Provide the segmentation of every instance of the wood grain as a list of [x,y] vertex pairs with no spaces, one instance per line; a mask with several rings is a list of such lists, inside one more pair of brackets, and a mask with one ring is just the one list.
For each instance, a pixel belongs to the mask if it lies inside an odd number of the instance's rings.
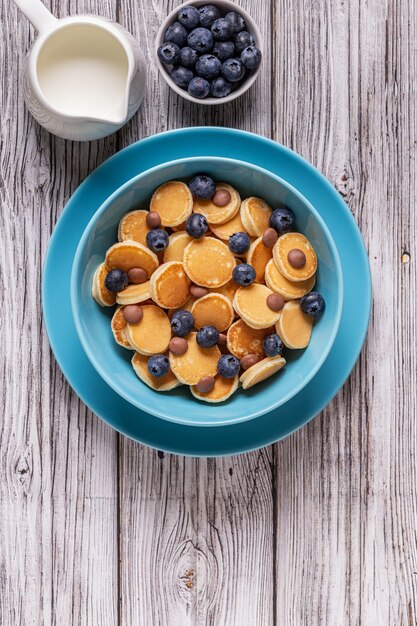
[[[25,112],[20,89],[24,55],[34,36],[25,20],[12,5],[0,5],[0,233],[0,276],[3,310],[0,320],[0,400],[0,623],[5,626],[49,624],[171,626],[412,626],[417,623],[416,474],[416,315],[416,161],[417,7],[413,0],[395,3],[390,0],[238,0],[259,22],[268,51],[256,87],[237,102],[212,109],[191,104],[168,90],[153,62],[153,40],[160,21],[179,1],[155,0],[54,0],[50,6],[56,15],[96,12],[121,21],[139,40],[149,60],[146,101],[132,121],[115,136],[92,144],[67,143],[43,132]],[[84,407],[70,390],[51,356],[41,319],[40,294],[41,265],[51,231],[67,199],[86,175],[108,156],[137,139],[172,128],[207,124],[230,126],[261,133],[293,148],[324,172],[347,201],[361,227],[370,256],[375,292],[372,320],[366,346],[352,376],[330,406],[308,426],[274,446],[250,454],[222,459],[193,459],[158,453],[117,435]]]

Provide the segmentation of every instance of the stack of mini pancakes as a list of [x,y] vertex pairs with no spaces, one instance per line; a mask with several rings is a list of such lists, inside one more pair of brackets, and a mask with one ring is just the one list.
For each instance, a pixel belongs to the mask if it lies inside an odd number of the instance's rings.
[[[104,307],[117,305],[111,324],[115,341],[124,348],[134,351],[132,365],[139,378],[156,391],[168,391],[180,385],[188,385],[196,398],[210,402],[223,402],[241,386],[247,389],[268,378],[283,368],[286,362],[282,355],[267,357],[263,350],[263,339],[276,332],[287,349],[304,349],[310,341],[314,320],[302,311],[299,304],[300,298],[311,291],[315,283],[317,259],[311,244],[302,233],[290,232],[280,236],[272,246],[265,239],[272,209],[264,200],[254,197],[241,200],[239,192],[227,183],[217,183],[217,190],[229,191],[230,201],[224,206],[216,206],[213,201],[194,198],[186,184],[179,181],[170,181],[155,190],[149,208],[130,211],[120,220],[118,231],[118,242],[109,249],[94,275],[92,294],[97,303]],[[169,349],[173,335],[170,318],[177,310],[189,310],[194,318],[194,329],[186,337],[188,350],[179,356]],[[118,293],[110,292],[105,285],[107,273],[114,268],[128,272],[134,268],[145,269],[147,279],[138,284],[132,283]],[[151,229],[146,220],[150,210],[159,214],[162,227],[169,233],[169,244],[161,254],[155,254],[147,245],[147,234]],[[233,378],[225,378],[217,372],[218,359],[226,352],[250,365]],[[204,215],[209,225],[207,233],[201,239],[194,239],[185,231],[185,222],[192,212]],[[255,282],[247,287],[237,285],[232,278],[234,266],[242,262],[252,265],[256,273]],[[219,344],[205,349],[197,343],[197,331],[205,326],[214,326],[221,334]],[[153,376],[148,369],[148,357],[162,353],[169,357],[170,369],[163,377]],[[228,245],[229,238],[236,232],[247,233],[251,242],[249,249],[244,255],[233,255]],[[140,321],[128,323],[123,314],[127,305],[139,305],[143,311]],[[289,251],[298,249],[306,256],[304,265],[296,269],[288,260]],[[278,293],[283,303],[279,310],[270,308],[267,297]],[[202,392],[198,382],[207,377],[214,378],[211,390]]]

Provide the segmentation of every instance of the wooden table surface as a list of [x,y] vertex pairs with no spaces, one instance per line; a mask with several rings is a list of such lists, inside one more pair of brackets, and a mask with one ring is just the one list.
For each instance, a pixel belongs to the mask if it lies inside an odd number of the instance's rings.
[[[258,22],[265,38],[265,56],[258,84],[238,102],[212,109],[192,105],[169,91],[159,76],[152,55],[157,26],[178,0],[47,0],[54,14],[98,13],[118,20],[139,38],[149,62],[147,97],[139,113],[119,134],[94,143],[69,143],[45,133],[29,116],[22,100],[22,77],[25,55],[35,35],[10,1],[0,5],[1,118],[0,193],[1,368],[0,455],[0,623],[4,626],[48,625],[199,626],[412,626],[417,624],[416,375],[416,155],[417,16],[415,0],[239,0]],[[342,194],[361,227],[370,256],[374,287],[373,313],[367,342],[352,376],[327,409],[309,425],[280,443],[253,453],[229,458],[200,460],[159,453],[116,434],[81,403],[65,381],[52,356],[43,326],[40,298],[41,267],[50,235],[65,203],[86,175],[105,159],[133,141],[174,127],[214,124],[246,129],[282,142],[316,165]]]

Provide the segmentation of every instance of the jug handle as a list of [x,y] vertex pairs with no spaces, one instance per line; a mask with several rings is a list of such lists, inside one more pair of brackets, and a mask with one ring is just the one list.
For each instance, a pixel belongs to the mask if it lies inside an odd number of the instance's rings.
[[24,14],[31,23],[35,29],[40,34],[54,26],[58,20],[51,13],[40,0],[13,0],[17,6]]

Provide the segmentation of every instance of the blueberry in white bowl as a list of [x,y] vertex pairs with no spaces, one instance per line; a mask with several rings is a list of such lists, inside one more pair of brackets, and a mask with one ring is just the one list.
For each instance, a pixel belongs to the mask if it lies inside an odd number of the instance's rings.
[[[260,32],[256,24],[248,13],[229,0],[207,3],[203,0],[190,0],[169,14],[157,34],[157,62],[162,75],[174,91],[192,101],[212,105],[230,101],[242,95],[253,83],[257,77],[262,60],[262,44]],[[192,75],[184,70],[191,70]]]

